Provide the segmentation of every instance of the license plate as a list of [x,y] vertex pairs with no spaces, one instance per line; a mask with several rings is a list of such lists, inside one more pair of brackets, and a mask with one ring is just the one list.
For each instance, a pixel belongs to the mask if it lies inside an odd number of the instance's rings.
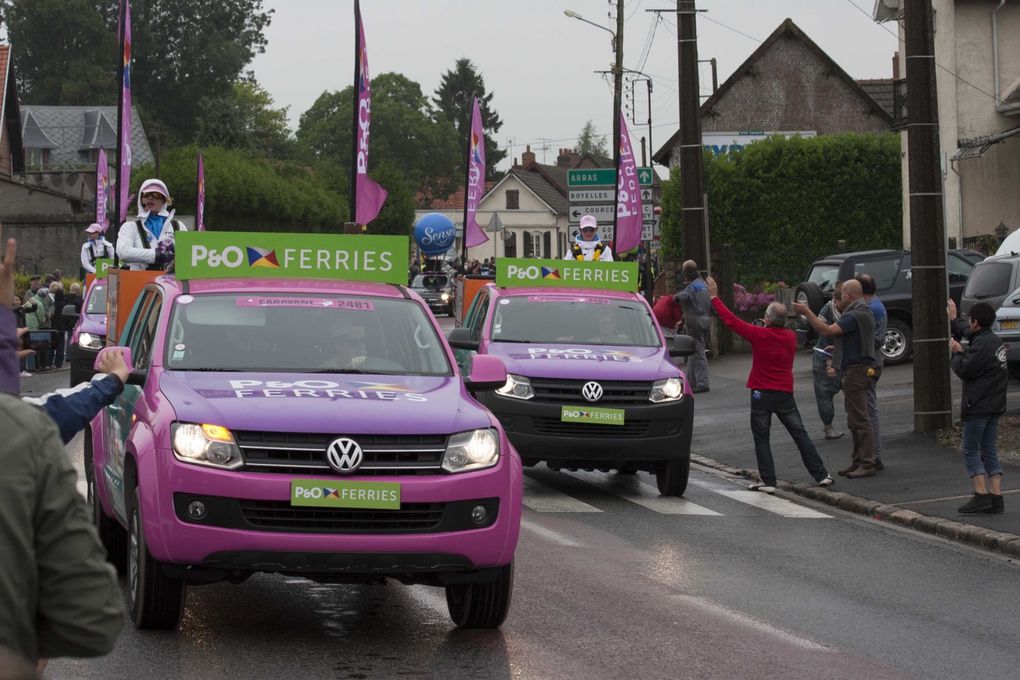
[[561,422],[609,425],[624,425],[625,419],[625,409],[620,409],[580,406],[561,406]]
[[1000,323],[1000,330],[1016,330],[1020,324],[1017,320],[1001,320]]
[[292,480],[291,489],[291,506],[335,508],[388,509],[400,510],[401,491],[399,482],[365,482],[343,481],[335,479]]

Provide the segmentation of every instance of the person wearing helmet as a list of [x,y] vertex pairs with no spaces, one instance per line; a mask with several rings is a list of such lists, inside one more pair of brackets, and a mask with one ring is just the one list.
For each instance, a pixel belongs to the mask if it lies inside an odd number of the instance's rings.
[[113,258],[113,245],[105,239],[103,226],[97,223],[92,223],[86,229],[87,239],[81,249],[80,259],[82,272],[80,277],[83,281],[86,273],[96,274],[95,261],[100,258]]
[[135,220],[126,222],[120,226],[116,247],[117,256],[130,270],[162,270],[173,261],[175,231],[187,229],[182,222],[173,220],[175,212],[169,209],[172,204],[172,199],[165,184],[157,179],[147,179],[141,185],[138,195],[138,214]]
[[574,242],[570,244],[567,255],[563,259],[583,261],[602,261],[609,262],[613,261],[612,249],[600,240],[597,233],[597,222],[595,217],[589,213],[581,217],[578,234]]

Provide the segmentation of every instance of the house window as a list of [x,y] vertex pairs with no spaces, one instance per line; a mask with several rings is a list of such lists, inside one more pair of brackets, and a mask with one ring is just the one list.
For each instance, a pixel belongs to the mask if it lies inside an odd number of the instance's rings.
[[40,149],[27,149],[27,168],[33,170],[42,170],[44,162],[44,150]]
[[526,234],[525,249],[525,257],[544,257],[543,252],[543,232],[539,231],[533,231]]
[[506,209],[519,209],[519,190],[506,190]]
[[515,232],[506,229],[504,237],[504,257],[513,258],[517,256],[517,236]]

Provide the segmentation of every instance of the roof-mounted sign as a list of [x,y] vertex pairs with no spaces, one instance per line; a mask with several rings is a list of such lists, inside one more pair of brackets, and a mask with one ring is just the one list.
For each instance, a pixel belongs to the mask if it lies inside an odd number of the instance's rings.
[[310,278],[407,284],[409,240],[406,236],[386,236],[292,233],[182,231],[175,234],[175,274],[178,279],[215,278]]
[[540,287],[549,288],[564,287],[634,292],[638,290],[638,266],[636,262],[601,262],[564,260],[499,258],[496,262],[496,285],[502,287]]

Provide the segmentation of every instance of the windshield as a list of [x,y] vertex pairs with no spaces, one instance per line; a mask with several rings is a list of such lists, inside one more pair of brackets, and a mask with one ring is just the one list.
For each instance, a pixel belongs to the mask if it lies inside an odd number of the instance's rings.
[[585,296],[524,295],[501,298],[495,308],[491,329],[493,342],[562,343],[582,343],[588,345],[605,345],[657,347],[661,345],[654,320],[644,305],[626,300]]
[[166,347],[165,366],[171,370],[319,372],[450,376],[452,372],[442,342],[422,308],[412,300],[396,300],[336,295],[292,294],[263,294],[219,294],[182,296],[175,302]]
[[106,285],[95,284],[92,288],[85,310],[86,314],[95,315],[106,315]]
[[838,278],[839,265],[835,264],[819,264],[812,267],[808,277],[808,281],[819,286],[823,293],[831,293]]
[[1013,264],[1009,262],[986,262],[976,265],[967,284],[964,295],[969,298],[980,299],[1005,295],[1009,292],[1012,278]]
[[441,274],[426,274],[428,275],[419,274],[414,279],[411,285],[412,288],[427,289],[434,289],[446,287],[449,281],[448,276]]

